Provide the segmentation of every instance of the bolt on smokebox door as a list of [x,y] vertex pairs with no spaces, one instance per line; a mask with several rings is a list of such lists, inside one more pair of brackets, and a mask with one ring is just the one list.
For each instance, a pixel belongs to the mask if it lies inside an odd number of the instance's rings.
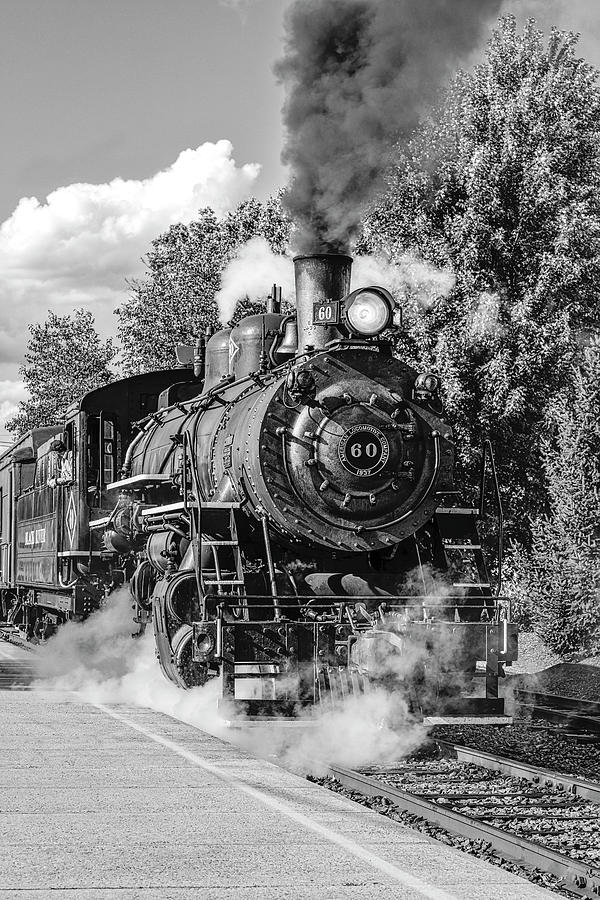
[[318,254],[298,256],[294,258],[298,338],[298,354],[304,353],[309,346],[318,350],[324,348],[328,342],[343,336],[335,324],[322,324],[313,322],[314,305],[337,301],[349,293],[352,262],[352,257],[344,254],[324,254]]

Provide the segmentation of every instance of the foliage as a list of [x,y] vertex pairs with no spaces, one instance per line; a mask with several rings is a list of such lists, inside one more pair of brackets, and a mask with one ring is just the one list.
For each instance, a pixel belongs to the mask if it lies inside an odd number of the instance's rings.
[[434,368],[443,378],[447,412],[455,427],[463,482],[475,487],[478,451],[483,435],[493,440],[509,518],[508,534],[528,542],[528,521],[543,511],[547,498],[540,458],[542,426],[546,410],[570,377],[578,332],[598,326],[597,286],[600,281],[600,95],[597,70],[576,57],[576,36],[554,31],[547,44],[531,20],[520,34],[512,17],[506,17],[492,35],[484,62],[455,79],[437,116],[425,123],[396,161],[386,194],[368,216],[359,251],[378,253],[395,262],[414,250],[433,265],[451,267],[457,277],[454,291],[425,309],[417,292],[406,298],[408,329],[401,348],[421,369]]
[[518,550],[513,557],[512,585],[517,611],[522,619],[533,624],[536,630],[555,651],[562,654],[588,648],[599,649],[600,642],[600,340],[596,339],[584,350],[582,364],[574,374],[572,390],[565,390],[553,403],[547,414],[548,432],[542,444],[542,464],[550,500],[548,513],[540,516],[533,522],[531,551]]
[[126,375],[169,367],[174,363],[174,348],[177,343],[192,344],[210,326],[218,323],[215,295],[219,289],[222,272],[238,246],[259,235],[266,239],[274,252],[281,253],[287,243],[289,224],[285,218],[278,198],[272,198],[264,204],[255,199],[245,201],[220,221],[211,208],[201,210],[197,219],[188,225],[175,225],[154,240],[147,259],[148,277],[130,282],[131,295],[117,312],[119,318],[118,331],[123,350],[122,365]]
[[32,324],[28,327],[31,334],[27,347],[24,364],[19,370],[30,396],[27,400],[20,402],[18,412],[6,422],[6,428],[16,437],[32,428],[61,422],[69,405],[76,399],[91,390],[111,381],[113,376],[109,366],[117,352],[111,340],[101,341],[94,325],[94,318],[88,310],[78,309],[71,315],[59,316],[50,311],[45,322]]

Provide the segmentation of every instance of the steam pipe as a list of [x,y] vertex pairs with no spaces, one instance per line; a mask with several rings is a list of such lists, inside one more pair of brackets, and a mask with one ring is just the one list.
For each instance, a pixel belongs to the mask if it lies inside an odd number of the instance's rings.
[[140,428],[140,430],[133,440],[132,440],[127,449],[125,459],[121,471],[121,478],[124,479],[130,476],[131,472],[133,456],[134,451],[145,435],[147,426],[152,423],[147,423],[144,427]]
[[281,310],[281,303],[282,289],[279,285],[273,284],[271,294],[267,297],[266,308],[267,314],[273,313],[276,314],[280,314]]
[[314,303],[328,303],[339,300],[349,293],[352,257],[344,254],[331,254],[324,253],[294,257],[298,343],[297,355],[301,355],[310,349],[323,350],[328,342],[343,337],[335,324],[314,324],[313,319]]
[[201,335],[196,342],[193,353],[193,364],[194,376],[201,379],[204,375],[205,369],[205,359],[206,339],[204,335]]

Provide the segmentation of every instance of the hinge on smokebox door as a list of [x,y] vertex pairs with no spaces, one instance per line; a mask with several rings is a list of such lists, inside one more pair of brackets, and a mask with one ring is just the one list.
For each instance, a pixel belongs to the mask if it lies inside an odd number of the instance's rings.
[[227,470],[231,468],[232,464],[232,447],[234,440],[234,436],[230,434],[225,440],[222,453],[222,457],[223,467]]

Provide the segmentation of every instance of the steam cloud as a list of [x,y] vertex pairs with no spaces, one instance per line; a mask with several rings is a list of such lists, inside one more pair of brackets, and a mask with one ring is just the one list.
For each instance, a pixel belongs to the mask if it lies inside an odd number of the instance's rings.
[[[294,296],[294,276],[293,263],[290,257],[273,253],[267,241],[261,237],[256,237],[241,246],[222,274],[221,287],[216,296],[221,321],[225,326],[232,317],[237,303],[246,298],[252,301],[259,301],[266,298],[274,282],[281,286],[283,297],[291,300]],[[358,256],[354,260],[352,274],[352,288],[356,289],[376,284],[387,287],[400,303],[409,291],[421,308],[429,308],[435,300],[450,293],[455,283],[455,277],[450,269],[437,269],[415,255],[404,254],[395,264],[375,255]]]
[[502,0],[295,0],[287,11],[285,21],[285,53],[275,70],[286,89],[284,120],[287,134],[282,159],[291,166],[291,183],[285,199],[286,208],[299,229],[298,244],[302,253],[324,248],[334,251],[346,249],[358,228],[366,203],[372,199],[386,167],[393,144],[409,134],[438,88],[458,64],[479,45],[486,25],[501,10]]
[[[112,594],[106,606],[81,623],[69,622],[42,646],[36,664],[39,677],[36,688],[74,691],[83,699],[93,703],[124,704],[153,709],[241,746],[264,758],[276,757],[288,767],[304,772],[308,760],[314,760],[311,770],[316,775],[322,762],[349,765],[374,764],[400,758],[415,749],[423,740],[424,730],[409,719],[403,696],[381,690],[350,697],[336,707],[313,710],[303,716],[291,733],[286,720],[247,729],[241,719],[233,729],[228,729],[226,718],[217,711],[219,680],[215,679],[202,687],[182,691],[163,677],[155,657],[152,629],[135,641],[130,637],[133,628],[129,595],[125,588]],[[404,660],[395,661],[395,667],[407,666],[415,660],[412,653]]]
[[294,294],[294,277],[292,261],[288,257],[273,253],[265,238],[256,237],[241,246],[222,274],[221,287],[216,296],[221,322],[225,325],[232,318],[237,302],[247,298],[253,301],[262,300],[268,295],[274,282],[282,287],[282,296],[292,298]]
[[[156,660],[151,626],[142,638],[131,640],[133,625],[129,591],[124,588],[113,593],[105,606],[82,623],[68,622],[40,648],[36,663],[39,688],[77,692],[80,697],[93,703],[124,704],[153,709],[241,746],[264,758],[273,758],[298,771],[322,772],[321,764],[359,765],[384,763],[401,758],[416,749],[425,739],[425,730],[409,713],[404,690],[373,687],[368,693],[352,695],[336,705],[327,704],[304,712],[290,731],[289,720],[274,721],[263,727],[246,728],[242,718],[232,730],[227,727],[227,712],[218,711],[219,678],[200,687],[183,692],[163,677]],[[402,654],[390,649],[379,652],[373,662],[378,676],[394,675],[395,684],[400,684],[425,662],[431,649],[417,641],[406,642]],[[424,589],[437,597],[433,605],[448,603],[450,586],[438,579],[432,571],[407,576],[406,592],[418,594]],[[461,649],[446,638],[433,654],[440,662],[453,660]]]
[[39,688],[77,692],[83,699],[96,703],[122,703],[149,708],[165,713],[216,735],[225,734],[225,722],[217,713],[217,680],[202,687],[183,692],[163,677],[156,659],[154,639],[151,626],[142,638],[132,640],[131,634],[135,627],[132,618],[131,602],[128,589],[124,588],[111,595],[106,605],[83,622],[68,622],[41,647],[36,663],[39,680],[36,684]]
[[354,260],[352,272],[352,285],[353,289],[374,285],[381,285],[391,291],[397,301],[401,303],[408,291],[421,307],[427,310],[439,297],[446,297],[454,287],[456,278],[453,272],[447,268],[438,269],[417,256],[410,254],[403,254],[394,264],[376,255],[357,256]]
[[306,727],[290,729],[276,721],[262,728],[245,729],[242,719],[237,728],[228,729],[226,719],[217,711],[218,679],[188,691],[181,691],[162,676],[155,656],[152,629],[135,641],[130,637],[133,628],[130,597],[126,588],[112,594],[106,606],[81,623],[68,622],[41,647],[36,663],[39,679],[36,686],[45,689],[75,691],[85,700],[95,703],[122,703],[156,710],[235,743],[263,757],[277,757],[289,766],[299,770],[306,768],[307,759],[350,765],[381,762],[402,756],[416,747],[423,740],[423,730],[413,723],[408,725],[406,706],[401,696],[380,690],[353,697],[335,708],[312,711],[304,719]]

